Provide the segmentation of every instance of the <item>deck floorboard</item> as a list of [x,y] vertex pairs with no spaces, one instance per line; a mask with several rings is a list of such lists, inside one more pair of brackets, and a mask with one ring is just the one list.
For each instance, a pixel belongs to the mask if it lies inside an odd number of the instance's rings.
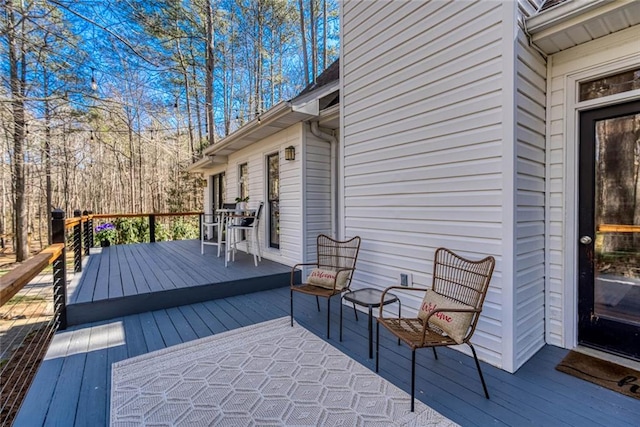
[[[66,425],[108,425],[111,365],[117,361],[240,327],[289,315],[289,291],[286,287],[270,290],[126,316],[106,321],[83,325],[55,334],[56,345],[51,347],[16,421],[15,426]],[[614,392],[556,371],[554,366],[567,354],[565,350],[546,345],[514,375],[483,363],[482,368],[492,398],[485,400],[472,357],[451,349],[439,349],[437,361],[430,350],[418,350],[417,357],[416,397],[462,426],[574,426],[578,427],[630,425],[640,417],[640,401]],[[369,360],[367,346],[368,334],[366,313],[361,312],[357,323],[351,306],[344,306],[344,340],[339,342],[339,305],[333,303],[331,320],[331,344],[370,369],[375,369],[375,357]],[[381,331],[380,375],[407,392],[410,386],[410,350]],[[321,312],[317,311],[314,297],[295,295],[295,319],[304,327],[324,339],[326,324],[326,304],[321,300]]]

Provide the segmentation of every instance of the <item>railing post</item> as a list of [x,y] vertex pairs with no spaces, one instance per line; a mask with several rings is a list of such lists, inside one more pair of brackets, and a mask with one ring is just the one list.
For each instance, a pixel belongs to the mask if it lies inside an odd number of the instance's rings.
[[52,218],[52,243],[59,243],[63,244],[63,248],[58,258],[52,263],[53,269],[53,281],[54,303],[55,312],[59,323],[58,326],[59,329],[66,329],[67,325],[66,306],[66,265],[65,261],[66,257],[65,230],[65,212],[60,209],[56,209],[51,212]]
[[155,215],[151,214],[150,216],[149,214],[149,228],[150,238],[150,242],[155,242]]
[[[74,261],[74,272],[82,272],[82,220],[78,224],[74,226],[73,231],[73,239]],[[74,212],[74,218],[81,218],[82,215],[80,210],[76,209]]]
[[89,212],[85,209],[82,214],[85,219],[83,232],[84,246],[84,255],[87,256],[89,255],[91,245],[90,242],[90,235],[92,228],[91,224],[90,223],[90,219],[88,218]]
[[94,235],[95,231],[93,225],[93,221],[92,214],[93,214],[92,210],[87,211],[89,218],[87,222],[87,226],[89,231],[89,248],[93,247],[94,245]]

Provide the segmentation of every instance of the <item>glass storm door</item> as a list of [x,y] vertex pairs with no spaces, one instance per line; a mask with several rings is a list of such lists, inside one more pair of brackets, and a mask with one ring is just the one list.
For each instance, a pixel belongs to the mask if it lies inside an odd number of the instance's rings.
[[578,252],[579,256],[579,311],[578,340],[580,344],[640,360],[640,100],[580,113],[579,232]]
[[268,219],[269,241],[269,247],[275,248],[279,248],[280,245],[279,234],[279,153],[275,153],[267,157],[267,168],[268,174],[267,178],[268,192]]

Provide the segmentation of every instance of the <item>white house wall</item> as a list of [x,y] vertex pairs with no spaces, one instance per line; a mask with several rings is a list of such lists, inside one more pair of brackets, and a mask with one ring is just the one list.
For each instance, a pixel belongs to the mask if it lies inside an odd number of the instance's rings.
[[[259,202],[265,202],[264,215],[261,221],[259,230],[261,243],[264,258],[288,265],[292,265],[301,261],[303,250],[303,241],[301,235],[303,219],[302,215],[303,211],[301,199],[302,189],[301,167],[302,159],[298,154],[302,149],[303,124],[296,124],[290,127],[230,155],[225,169],[226,191],[224,200],[231,202],[239,195],[238,174],[239,166],[244,163],[248,163],[249,204],[250,208],[257,208]],[[280,153],[280,249],[268,248],[267,220],[268,208],[266,181],[266,157],[276,152]],[[286,161],[284,157],[284,149],[291,145],[295,147],[297,155],[295,161]]]
[[[411,272],[415,286],[429,286],[434,252],[437,247],[444,246],[474,259],[489,255],[496,256],[497,264],[483,313],[473,340],[481,358],[496,366],[503,367],[503,286],[512,287],[511,280],[503,281],[504,221],[513,217],[513,210],[504,212],[503,141],[503,18],[505,14],[515,15],[513,7],[497,2],[374,2],[344,1],[343,6],[343,63],[344,225],[346,236],[360,235],[363,239],[354,286],[383,288],[397,283],[400,272]],[[417,309],[419,300],[407,301],[407,309]]]
[[518,29],[515,48],[516,56],[516,135],[515,139],[516,145],[515,252],[514,285],[514,361],[512,370],[516,370],[538,351],[545,343],[545,169],[546,61],[542,55],[528,45],[528,41],[522,30]]
[[304,243],[306,247],[306,262],[317,260],[316,245],[318,234],[331,235],[331,217],[333,208],[331,198],[331,147],[329,143],[316,137],[310,132],[309,125],[305,124],[304,163],[303,170],[304,182],[303,186],[304,190],[302,197],[305,205],[304,238]]
[[548,189],[549,195],[548,220],[549,224],[547,256],[549,263],[546,327],[546,341],[551,344],[571,348],[576,345],[577,299],[577,257],[576,253],[578,220],[577,213],[577,173],[578,169],[577,110],[601,106],[640,97],[637,92],[615,95],[581,103],[577,102],[577,84],[581,81],[586,81],[634,67],[640,66],[640,27],[636,26],[558,53],[549,58],[550,78],[548,82],[548,113],[549,129],[547,154],[549,175]]
[[[524,0],[518,4],[511,2],[343,2],[343,71],[344,227],[346,236],[360,235],[363,239],[354,286],[383,288],[397,283],[400,272],[410,272],[415,286],[430,286],[434,250],[443,245],[475,260],[486,255],[496,256],[497,264],[474,341],[481,359],[513,372],[544,344],[545,252],[545,105],[546,69],[544,57],[530,47],[519,25],[524,14],[534,13],[537,2]],[[409,309],[417,309],[419,300],[407,300]]]

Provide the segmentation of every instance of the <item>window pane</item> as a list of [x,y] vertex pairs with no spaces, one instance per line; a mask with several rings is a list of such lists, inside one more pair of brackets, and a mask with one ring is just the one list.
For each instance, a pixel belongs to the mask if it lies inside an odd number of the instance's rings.
[[594,80],[588,82],[580,83],[579,101],[585,101],[630,91],[640,89],[640,69],[636,69]]

